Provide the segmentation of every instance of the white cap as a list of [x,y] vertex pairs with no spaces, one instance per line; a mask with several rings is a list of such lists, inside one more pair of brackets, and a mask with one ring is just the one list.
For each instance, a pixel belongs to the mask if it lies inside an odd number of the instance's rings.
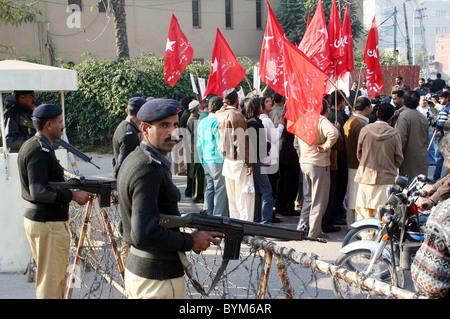
[[200,105],[199,101],[195,100],[194,100],[190,102],[188,107],[189,111],[192,111],[196,107]]

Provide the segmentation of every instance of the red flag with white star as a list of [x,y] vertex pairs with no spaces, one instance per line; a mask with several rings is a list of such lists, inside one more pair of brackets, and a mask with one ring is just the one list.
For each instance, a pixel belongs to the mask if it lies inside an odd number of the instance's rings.
[[285,95],[284,91],[283,62],[283,44],[285,35],[276,17],[267,1],[268,11],[267,23],[260,55],[260,66],[259,73],[262,80],[265,83],[275,91],[281,95]]
[[173,87],[175,86],[185,68],[192,60],[194,51],[188,40],[182,31],[176,18],[172,13],[172,18],[170,23],[166,46],[164,66],[164,81]]
[[326,76],[324,72],[312,63],[306,55],[293,45],[286,39],[283,46],[284,60],[284,76],[286,103],[286,112],[285,116],[288,121],[287,128],[289,132],[294,134],[309,145],[312,145],[316,135],[319,120],[322,109],[322,103],[325,92],[324,82],[326,81]]
[[246,72],[237,60],[235,56],[219,29],[217,28],[216,38],[212,54],[212,63],[206,89],[204,95],[205,97],[211,94],[222,96],[223,91],[230,88],[234,88],[242,81],[246,74]]

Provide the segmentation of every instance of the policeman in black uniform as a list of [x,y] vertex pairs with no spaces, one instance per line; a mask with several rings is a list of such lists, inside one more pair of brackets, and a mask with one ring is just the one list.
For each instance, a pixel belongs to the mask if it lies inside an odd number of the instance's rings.
[[142,121],[140,128],[143,135],[143,141],[124,161],[119,172],[117,180],[117,187],[123,228],[121,234],[125,241],[131,247],[125,265],[125,287],[129,298],[186,298],[186,293],[184,281],[183,252],[191,250],[206,250],[211,243],[218,244],[217,236],[223,237],[222,233],[198,231],[189,233],[166,229],[159,224],[160,214],[179,215],[178,202],[181,198],[180,192],[173,182],[170,171],[171,163],[166,156],[170,153],[177,142],[172,137],[177,131],[180,106],[177,101],[170,99],[155,99],[145,103],[138,112],[137,117]]
[[148,101],[141,97],[133,97],[128,101],[128,105],[126,111],[128,115],[126,119],[122,121],[116,129],[113,138],[113,152],[114,158],[113,167],[114,165],[113,174],[114,178],[116,178],[123,161],[140,143],[141,139],[140,128],[139,130],[140,120],[136,116],[137,113],[142,105]]
[[5,126],[6,144],[10,153],[17,153],[24,142],[33,136],[36,132],[32,122],[31,116],[35,105],[34,106],[35,99],[33,91],[14,91],[16,101],[14,107],[10,108],[5,114]]
[[87,192],[55,189],[49,186],[49,181],[58,182],[64,181],[64,168],[59,164],[52,146],[52,142],[61,137],[64,127],[62,116],[62,110],[59,106],[51,104],[43,104],[35,109],[33,113],[33,123],[36,127],[37,133],[23,144],[18,155],[18,166],[23,198],[28,202],[24,216],[24,227],[37,266],[36,275],[36,298],[41,299],[58,299],[64,297],[67,269],[69,261],[70,237],[67,224],[69,203],[73,200],[80,204],[84,204],[94,195]]

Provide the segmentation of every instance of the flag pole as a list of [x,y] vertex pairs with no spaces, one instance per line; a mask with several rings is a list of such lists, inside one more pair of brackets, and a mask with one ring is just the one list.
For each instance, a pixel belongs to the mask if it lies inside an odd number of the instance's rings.
[[350,104],[348,100],[344,94],[339,90],[338,89],[337,85],[325,74],[325,76],[330,83],[335,87],[336,91],[340,91],[339,92],[344,99],[352,110],[353,112],[354,110],[354,109]]
[[[335,66],[334,70],[336,82],[337,80],[337,60],[335,60],[335,65],[333,66]],[[339,87],[335,86],[336,87],[335,92],[335,104],[337,103],[337,94],[338,88]],[[337,122],[338,118],[337,120],[337,105],[335,105],[335,122]]]
[[250,84],[248,77],[245,75],[245,79],[250,89],[250,91],[252,94],[253,96],[253,89],[251,85]]

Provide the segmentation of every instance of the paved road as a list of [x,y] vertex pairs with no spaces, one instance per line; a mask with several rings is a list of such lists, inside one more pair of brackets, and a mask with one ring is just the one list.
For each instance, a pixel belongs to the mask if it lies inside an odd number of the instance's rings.
[[[331,263],[335,261],[338,256],[342,240],[346,233],[345,226],[338,232],[328,234],[330,238],[326,244],[304,241],[295,243],[291,242],[286,244],[287,247],[294,248],[298,253],[304,252],[309,255],[312,253],[316,254],[320,260]],[[0,299],[35,299],[34,284],[26,281],[26,276],[20,272],[15,273],[0,273]],[[80,174],[88,178],[111,178],[111,164],[112,155],[108,154],[100,154],[90,153],[88,157],[93,157],[92,161],[97,165],[101,167],[100,171],[92,165],[79,160],[76,161]],[[202,208],[201,204],[194,204],[190,198],[183,197],[179,205],[180,212],[185,213],[194,211],[198,211]],[[298,221],[298,217],[286,217],[280,216],[282,222],[276,225],[295,228]],[[183,195],[186,184],[186,177],[174,175],[173,179]],[[319,295],[319,298],[334,298],[329,281],[323,285],[323,294]],[[407,289],[413,291],[411,282],[407,280]]]

